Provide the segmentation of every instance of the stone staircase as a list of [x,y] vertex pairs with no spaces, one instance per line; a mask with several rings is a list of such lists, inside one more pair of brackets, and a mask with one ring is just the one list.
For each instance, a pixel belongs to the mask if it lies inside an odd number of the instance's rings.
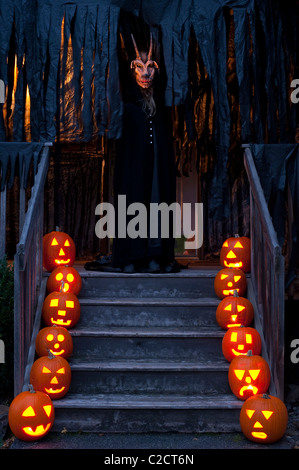
[[55,401],[55,421],[53,430],[97,432],[219,432],[239,431],[239,414],[242,403],[234,397],[229,388],[227,375],[229,364],[223,357],[221,347],[222,338],[225,332],[218,327],[215,317],[216,308],[220,300],[214,294],[214,278],[219,268],[189,268],[178,273],[165,275],[135,274],[131,275],[85,271],[82,266],[76,266],[82,277],[82,289],[79,296],[81,307],[81,318],[76,327],[70,330],[74,344],[73,354],[69,361],[72,369],[72,380],[70,390],[64,398]]

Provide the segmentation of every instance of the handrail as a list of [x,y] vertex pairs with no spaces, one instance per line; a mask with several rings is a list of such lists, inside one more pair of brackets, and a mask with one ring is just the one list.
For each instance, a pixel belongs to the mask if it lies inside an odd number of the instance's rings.
[[45,287],[42,274],[43,269],[42,264],[43,215],[44,211],[44,188],[49,165],[49,144],[45,144],[43,148],[34,185],[31,192],[31,197],[28,203],[28,208],[24,219],[24,223],[14,259],[14,394],[16,395],[21,392],[24,382],[25,368],[28,358],[32,353],[30,347],[33,331],[37,329],[36,320],[37,316],[36,313],[41,303],[40,299],[44,296],[45,291]]
[[279,398],[283,399],[284,393],[284,282],[284,260],[268,208],[258,174],[250,147],[244,146],[244,163],[250,186],[250,205],[251,271],[251,280],[257,307],[268,359],[276,394]]

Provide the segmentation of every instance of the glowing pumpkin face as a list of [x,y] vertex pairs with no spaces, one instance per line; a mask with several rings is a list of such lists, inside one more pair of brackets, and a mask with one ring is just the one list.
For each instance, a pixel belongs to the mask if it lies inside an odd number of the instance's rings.
[[76,253],[75,245],[72,239],[67,233],[55,231],[45,235],[43,238],[43,265],[46,270],[51,272],[57,267],[62,265],[67,266],[65,265],[71,266],[74,264]]
[[71,292],[76,295],[78,295],[81,289],[82,285],[82,280],[80,275],[78,271],[74,267],[62,266],[63,267],[58,267],[53,270],[50,275],[47,282],[47,291],[49,292],[60,291],[61,286],[63,283],[63,292]]
[[252,305],[250,301],[244,297],[239,297],[235,290],[234,296],[228,296],[222,299],[217,308],[216,313],[216,320],[220,327],[226,330],[232,327],[248,326],[252,323],[254,316],[254,310]]
[[50,353],[48,354],[50,355],[41,357],[33,363],[30,374],[30,381],[35,389],[48,394],[52,400],[61,398],[68,392],[71,381],[71,369],[67,360],[62,357],[55,356]]
[[214,289],[217,296],[222,299],[228,296],[234,295],[235,290],[240,297],[246,295],[247,285],[246,276],[242,270],[233,268],[224,268],[219,271],[215,277],[214,285]]
[[250,239],[247,237],[239,237],[239,235],[235,235],[235,237],[228,238],[223,244],[221,249],[220,256],[220,262],[222,267],[229,268],[238,268],[245,272],[250,272],[251,265],[250,258],[251,254],[250,245]]
[[47,326],[55,325],[62,326],[68,329],[74,327],[78,323],[80,316],[80,303],[77,297],[73,294],[69,292],[66,293],[62,292],[52,292],[45,298],[42,309],[42,317],[45,324]]
[[70,357],[73,351],[73,342],[72,338],[70,334],[66,328],[54,325],[54,326],[45,327],[38,332],[36,339],[36,352],[38,356],[47,356],[49,351],[55,356],[61,356],[65,358]]
[[254,442],[269,444],[277,441],[282,438],[286,430],[288,421],[288,414],[286,406],[279,398],[265,394],[259,394],[249,398],[243,404],[240,414],[240,423],[242,431],[248,439]]
[[229,367],[228,379],[231,390],[238,399],[245,400],[254,395],[266,392],[269,387],[271,378],[270,369],[267,362],[261,356],[253,355],[250,350],[246,356],[238,356],[233,359]]
[[18,438],[25,441],[33,441],[38,440],[45,436],[53,426],[55,414],[52,401],[48,395],[39,391],[35,391],[31,385],[30,387],[30,391],[25,391],[16,396],[12,402],[9,409],[8,420],[10,428],[14,435]]
[[260,355],[262,345],[260,336],[257,330],[251,327],[231,327],[225,334],[222,341],[222,351],[225,358],[230,362],[232,361],[234,357],[245,356],[251,350],[253,355]]

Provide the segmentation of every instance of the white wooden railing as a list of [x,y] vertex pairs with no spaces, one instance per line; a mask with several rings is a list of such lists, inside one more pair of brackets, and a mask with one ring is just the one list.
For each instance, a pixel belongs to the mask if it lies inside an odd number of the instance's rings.
[[45,144],[38,167],[34,185],[31,191],[31,197],[28,203],[28,207],[27,212],[23,214],[22,228],[14,259],[14,393],[15,395],[21,392],[25,381],[26,372],[26,364],[30,364],[34,355],[34,351],[31,345],[31,339],[34,333],[39,327],[36,319],[41,317],[36,313],[41,310],[46,288],[42,274],[43,270],[42,261],[42,247],[44,212],[44,188],[49,166],[49,144]]
[[285,291],[285,270],[284,265],[285,261],[281,250],[264,195],[255,165],[252,153],[249,146],[244,146],[244,162],[250,186],[250,212],[251,264],[251,276],[252,290],[256,302],[260,324],[262,329],[267,356],[277,396],[283,400],[284,394],[284,313]]

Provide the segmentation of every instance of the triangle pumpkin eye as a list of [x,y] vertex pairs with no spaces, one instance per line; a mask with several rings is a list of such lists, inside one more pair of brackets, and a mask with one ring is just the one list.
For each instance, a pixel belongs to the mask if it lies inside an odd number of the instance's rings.
[[63,366],[61,369],[57,370],[57,373],[61,374],[65,374],[65,369]]
[[262,413],[267,420],[272,416],[273,412],[274,411],[270,411],[267,410],[263,411],[262,412]]
[[45,365],[42,370],[42,373],[51,373],[51,372]]
[[237,305],[237,310],[239,313],[245,309],[245,306]]
[[243,248],[243,245],[238,241],[234,246],[234,248]]
[[234,370],[234,372],[237,378],[241,381],[243,379],[245,372],[245,370],[236,370],[238,369]]
[[33,406],[30,406],[24,410],[22,414],[22,416],[27,417],[31,417],[35,416],[35,413],[32,407]]
[[52,241],[51,246],[55,246],[59,244],[58,243],[55,237],[54,237]]
[[52,410],[52,405],[46,405],[44,406],[43,407],[43,408],[48,417],[50,417]]
[[64,246],[68,246],[69,248],[70,244],[69,240],[66,240],[64,244]]
[[260,372],[260,370],[249,370],[249,373],[253,380],[256,380]]
[[246,413],[249,418],[250,420],[255,412],[255,410],[252,410],[248,409],[247,408]]
[[226,311],[232,311],[232,304],[230,304],[228,305],[223,309]]

